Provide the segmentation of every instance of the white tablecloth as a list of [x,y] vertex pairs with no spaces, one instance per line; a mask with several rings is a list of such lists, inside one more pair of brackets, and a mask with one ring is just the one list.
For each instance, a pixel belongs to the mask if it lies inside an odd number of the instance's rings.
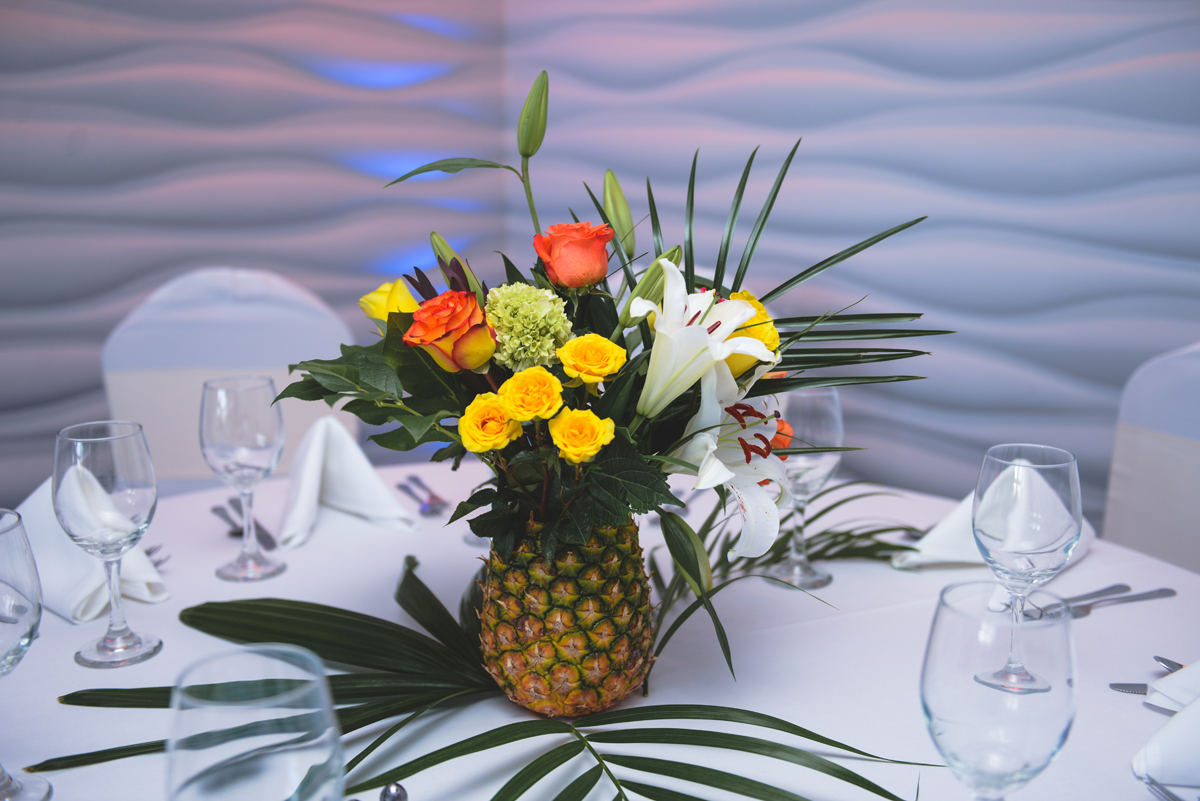
[[[323,602],[417,627],[392,600],[406,554],[419,556],[421,577],[452,611],[477,566],[480,552],[464,543],[465,522],[443,528],[444,519],[423,519],[415,534],[397,535],[327,509],[311,541],[295,551],[275,552],[289,563],[284,575],[255,585],[220,582],[212,572],[238,549],[210,508],[231,494],[220,489],[163,499],[142,545],[162,544],[171,558],[162,571],[173,598],[163,605],[126,604],[132,627],[164,638],[164,652],[143,664],[106,672],[76,666],[71,656],[82,643],[103,633],[104,621],[76,627],[47,612],[38,638],[20,666],[0,683],[0,761],[11,770],[57,756],[163,738],[168,730],[169,711],[74,708],[57,704],[57,696],[85,688],[170,685],[184,665],[229,645],[188,628],[177,621],[180,609],[210,600],[278,597]],[[923,723],[917,685],[928,629],[939,588],[954,581],[989,577],[986,568],[899,572],[884,563],[830,562],[834,583],[818,594],[831,605],[751,579],[724,590],[715,601],[733,646],[737,681],[730,679],[706,616],[697,614],[674,636],[652,676],[652,695],[625,703],[713,703],[764,711],[868,751],[903,760],[940,762]],[[1080,685],[1078,717],[1063,751],[1049,769],[1011,799],[1145,799],[1150,796],[1130,772],[1131,757],[1167,718],[1143,705],[1140,697],[1112,692],[1108,682],[1151,682],[1162,674],[1150,657],[1157,654],[1184,661],[1200,656],[1200,575],[1100,540],[1088,558],[1056,579],[1049,588],[1067,597],[1122,581],[1138,591],[1170,586],[1179,591],[1175,598],[1103,609],[1075,623]],[[354,773],[360,779],[471,734],[528,716],[500,696],[462,711],[439,713],[404,730]],[[134,801],[164,797],[165,757],[153,755],[47,775],[58,799]],[[457,762],[404,780],[412,801],[490,798],[537,739]],[[813,798],[851,799],[876,797],[802,769],[769,760],[720,752],[705,761]],[[903,797],[929,800],[964,799],[969,795],[946,768],[915,768],[852,760],[845,764]],[[862,502],[846,511],[854,516],[877,514],[923,527],[933,523],[953,507],[953,500],[908,494]],[[401,466],[382,470],[390,484],[418,468],[429,485],[447,498],[460,499],[487,474],[482,465],[468,463],[455,475],[444,466]],[[264,483],[256,499],[258,516],[277,533],[287,487],[285,479]],[[382,729],[380,725],[356,734],[348,749],[358,751]],[[647,525],[642,541],[647,548],[659,541],[658,531]],[[553,798],[553,781],[536,797]],[[359,794],[362,801],[375,801],[377,792]],[[693,787],[704,798],[719,794]],[[612,798],[608,789],[591,797]]]

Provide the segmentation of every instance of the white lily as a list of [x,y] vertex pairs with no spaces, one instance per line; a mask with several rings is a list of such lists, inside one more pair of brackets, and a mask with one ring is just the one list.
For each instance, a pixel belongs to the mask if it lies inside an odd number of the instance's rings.
[[[688,424],[685,435],[690,438],[672,456],[697,466],[695,489],[709,489],[723,484],[736,496],[743,520],[742,532],[729,554],[730,559],[760,556],[770,548],[778,535],[780,522],[779,507],[791,507],[792,498],[782,460],[771,453],[771,441],[776,434],[777,420],[774,415],[765,413],[766,403],[759,408],[742,400],[748,387],[740,389],[723,360],[701,378],[701,403],[699,411]],[[777,500],[759,482],[766,480],[776,483],[782,490]],[[671,472],[693,472],[672,465]]]
[[635,298],[630,305],[630,316],[635,319],[655,313],[655,336],[645,383],[637,405],[637,413],[646,418],[653,418],[730,355],[737,353],[749,355],[766,362],[773,362],[776,357],[760,340],[744,336],[733,336],[738,328],[755,316],[755,310],[749,303],[739,300],[718,300],[712,292],[686,293],[683,277],[674,263],[663,260],[664,293],[661,307],[643,298]]

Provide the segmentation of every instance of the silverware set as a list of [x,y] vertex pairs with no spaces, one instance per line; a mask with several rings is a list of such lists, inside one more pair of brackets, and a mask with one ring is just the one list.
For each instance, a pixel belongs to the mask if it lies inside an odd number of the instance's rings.
[[157,569],[167,562],[170,558],[170,554],[165,554],[160,557],[156,557],[163,547],[161,543],[152,546],[146,547],[144,551],[147,557],[150,558],[152,565]]
[[[1135,594],[1126,594],[1132,589],[1126,584],[1117,584],[1090,593],[1063,599],[1070,611],[1071,617],[1076,619],[1089,616],[1094,608],[1132,602],[1172,597],[1177,594],[1174,589],[1166,588]],[[1058,609],[1057,604],[1045,609],[1030,607],[1025,610],[1025,617],[1031,619],[1040,618],[1043,614]]]
[[[228,499],[228,506],[237,515],[236,519],[224,506],[218,505],[211,507],[211,512],[229,526],[228,536],[233,537],[243,537],[243,512],[240,498],[235,496]],[[261,547],[266,551],[274,550],[277,546],[276,540],[257,518],[255,518],[255,533]]]
[[[1147,774],[1144,781],[1151,794],[1162,801],[1186,801],[1184,799],[1157,781]],[[1200,801],[1200,797],[1196,800]]]
[[[397,489],[409,496],[419,505],[418,512],[421,517],[433,517],[441,515],[448,506],[448,501],[437,495],[434,491],[427,487],[417,475],[409,475],[405,482],[401,482],[396,485]],[[424,493],[424,497],[417,492]]]

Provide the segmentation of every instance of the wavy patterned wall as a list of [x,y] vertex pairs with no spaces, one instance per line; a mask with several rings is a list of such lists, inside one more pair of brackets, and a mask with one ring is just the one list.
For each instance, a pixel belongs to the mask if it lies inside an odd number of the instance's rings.
[[107,332],[148,293],[173,276],[195,267],[222,264],[273,269],[323,295],[366,340],[371,336],[355,300],[401,268],[429,264],[428,232],[436,228],[453,242],[492,251],[501,242],[503,193],[496,174],[477,173],[449,181],[430,180],[382,191],[382,184],[421,163],[463,150],[495,158],[501,119],[502,31],[499,3],[464,0],[309,0],[7,0],[0,10],[0,376],[0,505],[14,505],[50,472],[54,433],[65,424],[107,416],[98,355]]
[[[582,13],[577,4],[524,0],[508,3],[509,111],[518,109],[537,70],[551,72],[550,130],[533,168],[542,224],[565,220],[569,205],[584,218],[595,218],[580,181],[598,189],[605,168],[615,169],[638,216],[646,213],[644,181],[650,175],[668,239],[678,243],[692,149],[700,148],[697,191],[698,263],[712,262],[734,188],[749,152],[761,146],[741,220],[747,231],[784,155],[799,136],[804,138],[755,260],[751,288],[765,291],[796,271],[875,233],[924,214],[930,219],[825,274],[779,303],[790,312],[817,313],[865,298],[858,310],[924,311],[928,326],[958,330],[954,337],[910,341],[934,355],[900,363],[900,371],[930,376],[926,381],[843,390],[849,440],[870,450],[847,458],[847,466],[864,477],[956,496],[971,490],[985,447],[1000,441],[1037,441],[1069,448],[1080,458],[1087,514],[1100,522],[1120,387],[1135,367],[1150,356],[1200,339],[1200,6],[1192,0],[1055,0],[822,0],[743,3],[732,0],[616,0]],[[529,223],[518,188],[510,185],[508,255],[529,260]],[[638,248],[649,248],[648,223]]]

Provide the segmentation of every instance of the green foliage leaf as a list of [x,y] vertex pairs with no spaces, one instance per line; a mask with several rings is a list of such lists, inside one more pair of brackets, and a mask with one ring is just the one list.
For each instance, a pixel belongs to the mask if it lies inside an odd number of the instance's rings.
[[642,365],[649,361],[650,350],[644,350],[628,362],[612,381],[606,383],[605,390],[592,409],[600,419],[611,418],[618,426],[627,424],[632,417],[632,403]]
[[513,532],[519,521],[519,517],[512,510],[502,507],[495,508],[468,521],[471,530],[478,537],[497,538]]
[[753,162],[759,148],[757,146],[749,157],[734,195],[724,231],[722,237],[714,270],[713,286],[720,292],[724,280],[727,258],[746,186]]
[[405,561],[405,567],[394,597],[403,610],[424,629],[457,656],[459,665],[464,672],[476,672],[481,682],[491,680],[482,665],[482,657],[477,642],[472,643],[464,633],[452,615],[416,574],[417,560],[410,555]]
[[496,489],[489,487],[475,491],[467,500],[459,503],[447,524],[452,523],[470,514],[476,510],[492,503],[497,494]]
[[662,471],[648,463],[641,454],[619,433],[613,440],[601,450],[588,474],[592,495],[598,507],[610,512],[618,505],[626,506],[636,514],[645,514],[661,505],[682,505],[678,499],[672,494]]
[[345,404],[341,409],[354,415],[368,425],[377,426],[385,425],[395,419],[394,415],[403,414],[392,407],[378,405],[376,402],[363,399],[353,399]]
[[466,169],[481,168],[491,168],[508,169],[520,177],[521,172],[510,166],[474,158],[456,157],[432,162],[417,168],[386,184],[385,188],[404,181],[417,175],[437,171],[453,174]]
[[277,402],[282,399],[291,397],[306,401],[315,401],[322,400],[331,393],[325,386],[308,374],[289,384],[279,393],[273,402]]
[[480,641],[481,623],[480,616],[483,605],[483,591],[482,586],[487,574],[487,563],[481,565],[475,576],[474,580],[469,583],[460,600],[459,613],[459,625],[470,643],[477,645]]
[[519,771],[493,796],[492,801],[515,801],[547,775],[554,770],[580,754],[585,748],[584,741],[577,739],[559,746],[540,755]]
[[688,183],[685,208],[684,227],[683,260],[683,274],[686,292],[691,295],[695,290],[695,260],[694,227],[695,183],[698,158],[698,148],[694,154]]
[[647,178],[646,185],[650,219],[651,223],[655,257],[661,257],[664,251],[664,243],[660,221],[649,178]]
[[422,444],[430,442],[451,442],[452,438],[443,432],[430,428],[418,439],[414,437],[407,427],[402,426],[394,430],[370,436],[368,439],[385,448],[400,451],[409,451]]
[[603,772],[602,765],[596,765],[570,783],[556,797],[552,801],[583,801],[598,782]]
[[788,392],[794,389],[895,382],[915,380],[923,380],[925,376],[905,376],[836,376],[806,377],[789,377],[760,381],[755,384],[746,395],[747,399],[764,395]]
[[628,755],[602,754],[603,758],[613,764],[631,769],[695,783],[765,801],[808,801],[803,797],[739,775],[701,766],[669,760]]
[[506,279],[506,283],[521,283],[533,285],[533,281],[525,277],[510,259],[504,254],[497,251],[502,258],[505,267]]
[[731,293],[740,290],[761,237],[785,177],[800,143],[798,139],[781,167],[774,184],[769,192],[757,219],[750,233],[731,287]]

